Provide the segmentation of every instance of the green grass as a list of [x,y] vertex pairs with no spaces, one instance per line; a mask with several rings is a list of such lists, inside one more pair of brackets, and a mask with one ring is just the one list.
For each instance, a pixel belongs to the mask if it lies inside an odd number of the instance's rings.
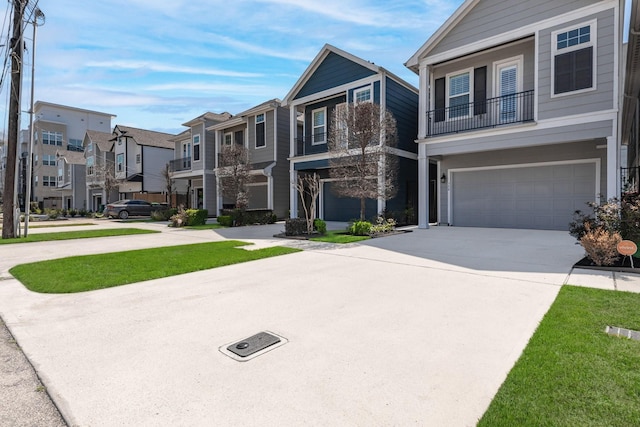
[[[33,222],[30,222],[29,227],[30,228],[54,228],[63,227],[84,226],[93,226],[97,224],[93,223],[81,223],[71,222],[67,224],[42,224],[41,223],[36,221],[37,225],[33,225]],[[21,228],[25,225],[22,223]]]
[[518,361],[510,373],[478,425],[483,426],[599,426],[640,426],[640,342],[604,334],[605,326],[616,326],[640,331],[640,294],[564,286]]
[[8,271],[32,291],[44,293],[73,293],[100,289],[207,269],[296,252],[300,250],[283,247],[273,247],[249,251],[237,247],[249,244],[238,241],[225,241],[147,249],[75,257],[18,265]]
[[124,228],[120,229],[111,229],[89,230],[63,232],[45,233],[30,234],[26,237],[13,238],[9,239],[0,239],[0,245],[7,244],[37,242],[68,240],[75,239],[92,238],[118,236],[144,234],[159,233],[159,231],[146,230],[130,228]]
[[333,243],[351,243],[370,239],[370,236],[355,236],[350,234],[346,231],[340,231],[328,231],[324,236],[314,237],[310,238],[311,241],[315,241]]

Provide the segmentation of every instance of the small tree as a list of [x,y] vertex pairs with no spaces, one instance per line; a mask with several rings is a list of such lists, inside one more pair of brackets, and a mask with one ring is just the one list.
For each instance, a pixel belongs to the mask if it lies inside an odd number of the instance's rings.
[[320,181],[317,173],[305,174],[298,175],[297,182],[295,183],[297,191],[300,197],[305,214],[305,218],[307,227],[307,234],[312,234],[314,229],[314,223],[318,198],[320,191]]
[[90,179],[91,183],[96,186],[101,186],[105,194],[105,205],[111,202],[110,197],[113,192],[119,185],[121,181],[116,178],[115,171],[113,162],[105,161],[97,163],[94,167],[94,172]]
[[162,175],[164,179],[165,187],[167,194],[167,202],[170,207],[171,204],[173,191],[174,189],[174,181],[172,177],[169,163],[167,163],[162,171]]
[[365,199],[389,199],[397,195],[397,157],[390,153],[390,148],[396,147],[397,139],[396,122],[392,114],[374,103],[365,102],[357,104],[347,104],[335,109],[328,138],[328,148],[331,156],[329,174],[335,181],[331,187],[338,196],[360,199],[360,219],[365,220]]
[[223,146],[220,153],[217,175],[220,185],[222,195],[235,201],[235,207],[238,209],[246,209],[249,201],[249,195],[247,185],[252,181],[250,160],[248,150],[242,145],[236,144],[232,144],[227,146]]

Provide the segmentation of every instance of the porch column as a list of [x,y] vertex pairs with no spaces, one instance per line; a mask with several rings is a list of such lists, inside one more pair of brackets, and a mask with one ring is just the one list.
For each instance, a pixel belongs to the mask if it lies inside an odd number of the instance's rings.
[[430,98],[429,87],[429,82],[430,76],[427,64],[420,64],[419,73],[419,108],[418,112],[419,116],[418,121],[418,139],[423,139],[426,137],[427,127],[427,112],[429,109]]
[[620,197],[620,187],[619,189],[620,181],[618,163],[619,152],[618,147],[617,138],[612,136],[607,138],[607,165],[606,169],[607,193],[606,195],[607,199],[616,198]]
[[294,164],[290,162],[290,218],[298,218],[298,196],[296,188],[297,176],[297,172],[294,168]]
[[428,229],[429,227],[428,219],[429,205],[429,191],[428,174],[429,160],[427,156],[425,143],[418,144],[418,226],[422,229]]

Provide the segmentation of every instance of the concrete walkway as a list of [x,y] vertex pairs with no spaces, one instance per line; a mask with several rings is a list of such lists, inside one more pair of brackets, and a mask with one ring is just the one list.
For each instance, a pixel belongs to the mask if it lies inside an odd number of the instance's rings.
[[[136,227],[156,227],[162,234],[96,239],[70,243],[63,242],[5,246],[0,261],[0,313],[70,425],[333,425],[474,425],[481,416],[563,284],[580,280],[571,266],[583,253],[566,232],[474,229],[440,227],[343,246],[316,246],[295,254],[82,294],[48,295],[30,293],[6,272],[17,262],[88,253],[218,240],[225,238],[248,240],[263,246],[278,244],[301,245],[297,241],[273,239],[280,225],[209,231],[176,230],[155,224],[132,223]],[[261,331],[271,331],[286,338],[288,343],[247,362],[234,361],[219,349]]]

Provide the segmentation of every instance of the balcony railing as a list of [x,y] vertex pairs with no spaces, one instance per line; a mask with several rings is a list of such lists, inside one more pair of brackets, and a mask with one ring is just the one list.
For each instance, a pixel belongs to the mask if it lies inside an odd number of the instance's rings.
[[183,158],[177,159],[170,161],[169,166],[169,171],[172,172],[176,172],[188,170],[191,170],[191,157],[187,157]]
[[327,139],[328,135],[325,133],[314,133],[316,134],[303,136],[296,138],[296,149],[295,156],[302,156],[314,154],[323,153],[327,151]]
[[440,109],[432,110],[427,112],[427,137],[456,133],[487,128],[493,128],[509,124],[529,122],[534,121],[534,90],[488,99],[484,101],[458,105]]

